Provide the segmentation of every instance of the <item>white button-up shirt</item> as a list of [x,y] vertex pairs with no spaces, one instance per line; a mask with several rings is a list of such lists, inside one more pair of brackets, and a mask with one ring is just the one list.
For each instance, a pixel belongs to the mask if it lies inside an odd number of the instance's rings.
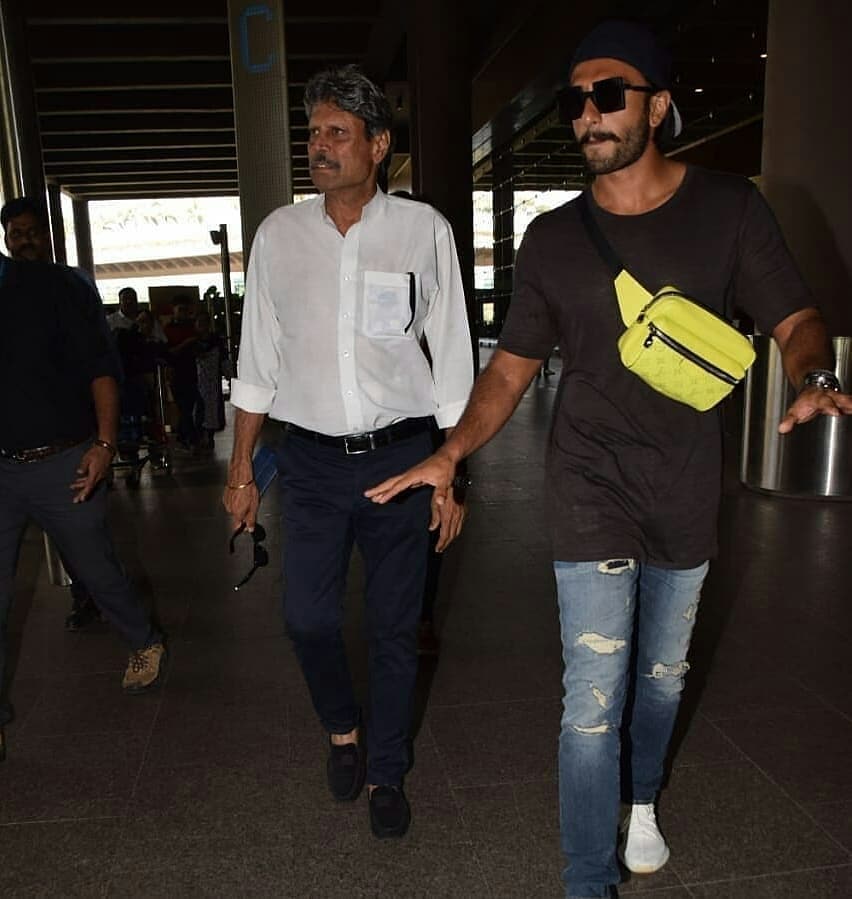
[[[362,210],[362,218],[342,236],[326,213],[323,196],[276,210],[265,219],[256,233],[247,274],[237,378],[231,382],[231,403],[246,411],[259,413],[328,435],[354,434],[379,429],[400,419],[434,415],[440,428],[452,427],[462,414],[472,386],[473,360],[461,276],[451,230],[445,219],[429,205],[389,196],[379,191]],[[419,343],[424,334],[432,359],[431,369]]]

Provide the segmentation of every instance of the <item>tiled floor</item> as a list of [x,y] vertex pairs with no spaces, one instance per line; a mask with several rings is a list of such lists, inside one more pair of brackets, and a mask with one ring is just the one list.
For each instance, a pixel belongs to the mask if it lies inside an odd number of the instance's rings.
[[[13,620],[17,722],[8,728],[9,758],[0,768],[0,897],[225,896],[292,897],[504,897],[560,897],[555,771],[560,664],[556,610],[542,518],[542,453],[556,378],[534,383],[506,430],[474,460],[470,521],[459,545],[446,559],[438,613],[443,639],[440,661],[421,670],[415,764],[407,784],[415,815],[408,839],[386,845],[370,837],[365,798],[350,807],[336,807],[324,788],[324,744],[279,620],[279,576],[271,566],[237,595],[229,588],[249,562],[226,555],[228,524],[218,505],[228,438],[224,434],[215,460],[176,459],[171,476],[144,474],[138,493],[119,483],[111,498],[114,531],[124,560],[170,634],[171,662],[167,682],[157,694],[126,698],[118,688],[126,651],[109,631],[72,635],[62,631],[68,592],[48,584],[39,534],[30,532],[22,550]],[[660,874],[625,882],[621,893],[673,899],[797,899],[852,896],[852,695],[849,570],[852,504],[788,501],[751,494],[729,479],[724,496],[722,550],[705,590],[669,784],[660,803],[660,819],[672,846],[672,860]],[[348,627],[354,670],[363,689],[365,668],[355,560]],[[270,495],[263,508],[273,559],[277,552],[276,499]]]

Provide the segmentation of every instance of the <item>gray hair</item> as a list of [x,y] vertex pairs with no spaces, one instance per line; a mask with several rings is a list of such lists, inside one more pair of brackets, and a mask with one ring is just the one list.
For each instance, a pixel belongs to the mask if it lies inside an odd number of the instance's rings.
[[314,107],[321,103],[332,103],[344,111],[356,116],[365,122],[367,138],[371,139],[384,131],[391,131],[393,118],[390,105],[384,93],[355,65],[348,65],[341,67],[327,69],[316,74],[311,78],[306,86],[304,97],[305,114],[310,118]]

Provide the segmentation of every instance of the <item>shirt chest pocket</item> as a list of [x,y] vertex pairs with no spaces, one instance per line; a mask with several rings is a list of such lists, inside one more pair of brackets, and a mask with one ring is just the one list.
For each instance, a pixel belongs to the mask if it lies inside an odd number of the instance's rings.
[[419,276],[415,273],[363,271],[363,284],[362,323],[364,333],[369,337],[386,338],[402,337],[413,334],[413,324],[417,309],[419,290]]

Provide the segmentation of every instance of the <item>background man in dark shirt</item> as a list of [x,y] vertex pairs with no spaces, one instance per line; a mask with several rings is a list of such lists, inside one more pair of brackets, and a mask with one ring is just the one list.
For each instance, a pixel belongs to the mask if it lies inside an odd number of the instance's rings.
[[[49,222],[45,206],[28,197],[20,197],[7,202],[0,211],[0,217],[6,245],[12,258],[19,261],[53,262],[49,234]],[[72,608],[65,621],[65,629],[74,631],[83,629],[100,619],[100,613],[87,588],[66,558],[61,557],[63,564],[71,579]]]
[[[159,678],[164,649],[161,636],[147,614],[116,556],[106,527],[106,474],[115,451],[118,416],[118,394],[114,357],[109,351],[90,286],[65,267],[34,262],[16,262],[0,256],[0,379],[6,387],[0,394],[0,684],[5,680],[6,623],[12,598],[19,543],[27,522],[32,518],[51,538],[90,589],[100,609],[133,649],[122,681],[125,691],[138,692],[154,685]],[[3,726],[12,719],[12,709],[5,697],[0,700],[0,757],[3,752]]]
[[[565,670],[559,757],[561,841],[568,864],[563,875],[568,897],[613,897],[619,878],[616,848],[620,785],[632,810],[623,823],[622,859],[633,873],[650,873],[665,865],[670,852],[656,823],[655,802],[688,664],[686,657],[708,560],[716,551],[716,518],[721,482],[721,436],[718,411],[700,412],[657,393],[622,365],[615,344],[624,330],[609,271],[586,234],[575,201],[537,219],[527,231],[517,259],[515,292],[498,350],[477,383],[466,412],[442,449],[421,465],[366,492],[373,500],[385,503],[402,490],[427,483],[435,486],[434,502],[441,504],[459,461],[489,440],[508,419],[543,360],[558,342],[564,365],[547,462],[553,547]],[[600,25],[581,43],[572,62],[573,128],[595,183],[584,193],[592,214],[632,275],[651,291],[670,284],[723,314],[733,300],[778,342],[788,379],[801,392],[778,428],[782,433],[821,414],[838,415],[852,413],[852,398],[839,392],[823,323],[786,249],[776,223],[756,189],[745,179],[699,170],[663,156],[654,137],[677,119],[668,89],[668,60],[650,33],[627,22]],[[627,747],[631,783],[619,784],[622,712],[632,680],[633,700]]]

